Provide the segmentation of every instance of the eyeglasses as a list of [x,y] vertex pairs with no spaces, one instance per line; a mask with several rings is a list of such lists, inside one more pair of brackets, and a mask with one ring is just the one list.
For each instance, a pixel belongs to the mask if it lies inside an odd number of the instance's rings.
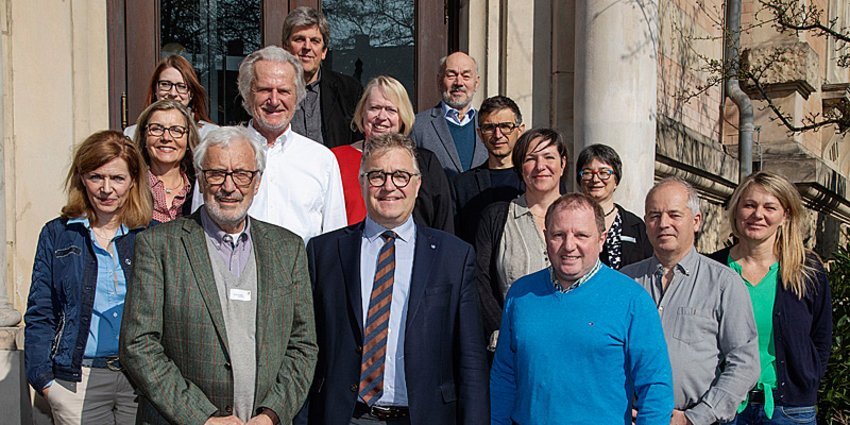
[[223,170],[212,169],[210,170],[202,170],[205,179],[208,184],[217,186],[223,184],[228,176],[230,176],[237,187],[246,187],[250,185],[255,175],[261,171],[257,170],[252,171],[246,170],[235,170],[230,172]]
[[174,87],[179,94],[185,94],[189,92],[189,87],[184,83],[175,83],[170,81],[164,80],[157,81],[157,86],[159,90],[165,92],[170,91]]
[[413,176],[421,175],[418,173],[411,173],[404,171],[398,170],[393,172],[377,171],[372,171],[361,174],[361,178],[365,176],[371,187],[380,187],[384,186],[387,178],[389,176],[393,184],[400,189],[406,187],[410,182]]
[[187,127],[176,125],[170,127],[166,127],[162,125],[154,123],[155,124],[149,124],[146,126],[148,134],[152,136],[163,136],[166,130],[173,138],[180,138],[184,136],[188,131]]
[[491,135],[495,133],[496,127],[500,130],[503,135],[507,135],[512,133],[515,129],[519,127],[519,124],[511,122],[503,122],[499,123],[487,123],[479,125],[480,132],[485,135]]
[[598,170],[586,169],[579,171],[579,175],[582,181],[591,181],[593,178],[593,176],[597,176],[601,181],[606,182],[609,180],[614,173],[613,170],[606,168],[602,168]]

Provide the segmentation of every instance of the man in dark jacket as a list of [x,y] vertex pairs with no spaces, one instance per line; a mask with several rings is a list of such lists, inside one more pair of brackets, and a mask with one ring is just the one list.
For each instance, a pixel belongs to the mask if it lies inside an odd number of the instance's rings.
[[306,89],[306,95],[299,105],[291,122],[294,131],[329,147],[347,145],[363,138],[352,130],[351,122],[356,105],[362,94],[362,85],[351,77],[334,72],[321,66],[327,54],[330,36],[329,23],[323,14],[315,9],[303,6],[293,10],[284,21],[283,28],[282,47],[300,59],[303,66]]
[[469,243],[473,243],[482,211],[489,205],[496,202],[508,202],[524,192],[524,184],[515,170],[511,155],[516,142],[525,130],[521,113],[517,105],[512,99],[502,96],[495,96],[484,100],[478,112],[478,133],[488,152],[488,160],[479,166],[457,175],[453,181],[456,216],[456,234]]

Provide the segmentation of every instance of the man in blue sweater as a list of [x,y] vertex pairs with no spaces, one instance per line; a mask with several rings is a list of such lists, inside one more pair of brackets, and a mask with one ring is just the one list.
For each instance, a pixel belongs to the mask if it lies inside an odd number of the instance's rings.
[[673,405],[672,375],[660,319],[651,298],[636,282],[601,263],[599,257],[605,239],[604,214],[597,202],[583,194],[571,193],[561,197],[550,206],[545,217],[545,238],[551,267],[526,276],[515,282],[507,294],[499,339],[491,374],[491,424],[631,424],[636,409],[635,424],[668,425]]

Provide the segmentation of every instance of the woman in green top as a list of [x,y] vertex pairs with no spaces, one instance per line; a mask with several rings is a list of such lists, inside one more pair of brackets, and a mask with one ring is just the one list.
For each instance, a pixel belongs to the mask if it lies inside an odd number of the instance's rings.
[[821,262],[815,254],[805,249],[803,242],[803,226],[805,210],[796,187],[783,177],[769,172],[758,172],[746,178],[733,194],[726,214],[737,243],[710,256],[728,265],[742,276],[748,288],[752,303],[759,340],[761,374],[758,382],[740,408],[734,424],[816,424],[815,410],[817,390],[825,369],[831,348],[832,330],[830,290]]

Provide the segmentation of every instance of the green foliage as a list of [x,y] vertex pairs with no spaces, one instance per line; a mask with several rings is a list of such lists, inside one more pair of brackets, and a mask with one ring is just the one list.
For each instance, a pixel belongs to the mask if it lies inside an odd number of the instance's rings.
[[833,308],[833,346],[826,374],[821,384],[818,409],[819,417],[818,423],[830,425],[850,425],[850,244],[837,250],[830,266],[829,279],[831,288]]

